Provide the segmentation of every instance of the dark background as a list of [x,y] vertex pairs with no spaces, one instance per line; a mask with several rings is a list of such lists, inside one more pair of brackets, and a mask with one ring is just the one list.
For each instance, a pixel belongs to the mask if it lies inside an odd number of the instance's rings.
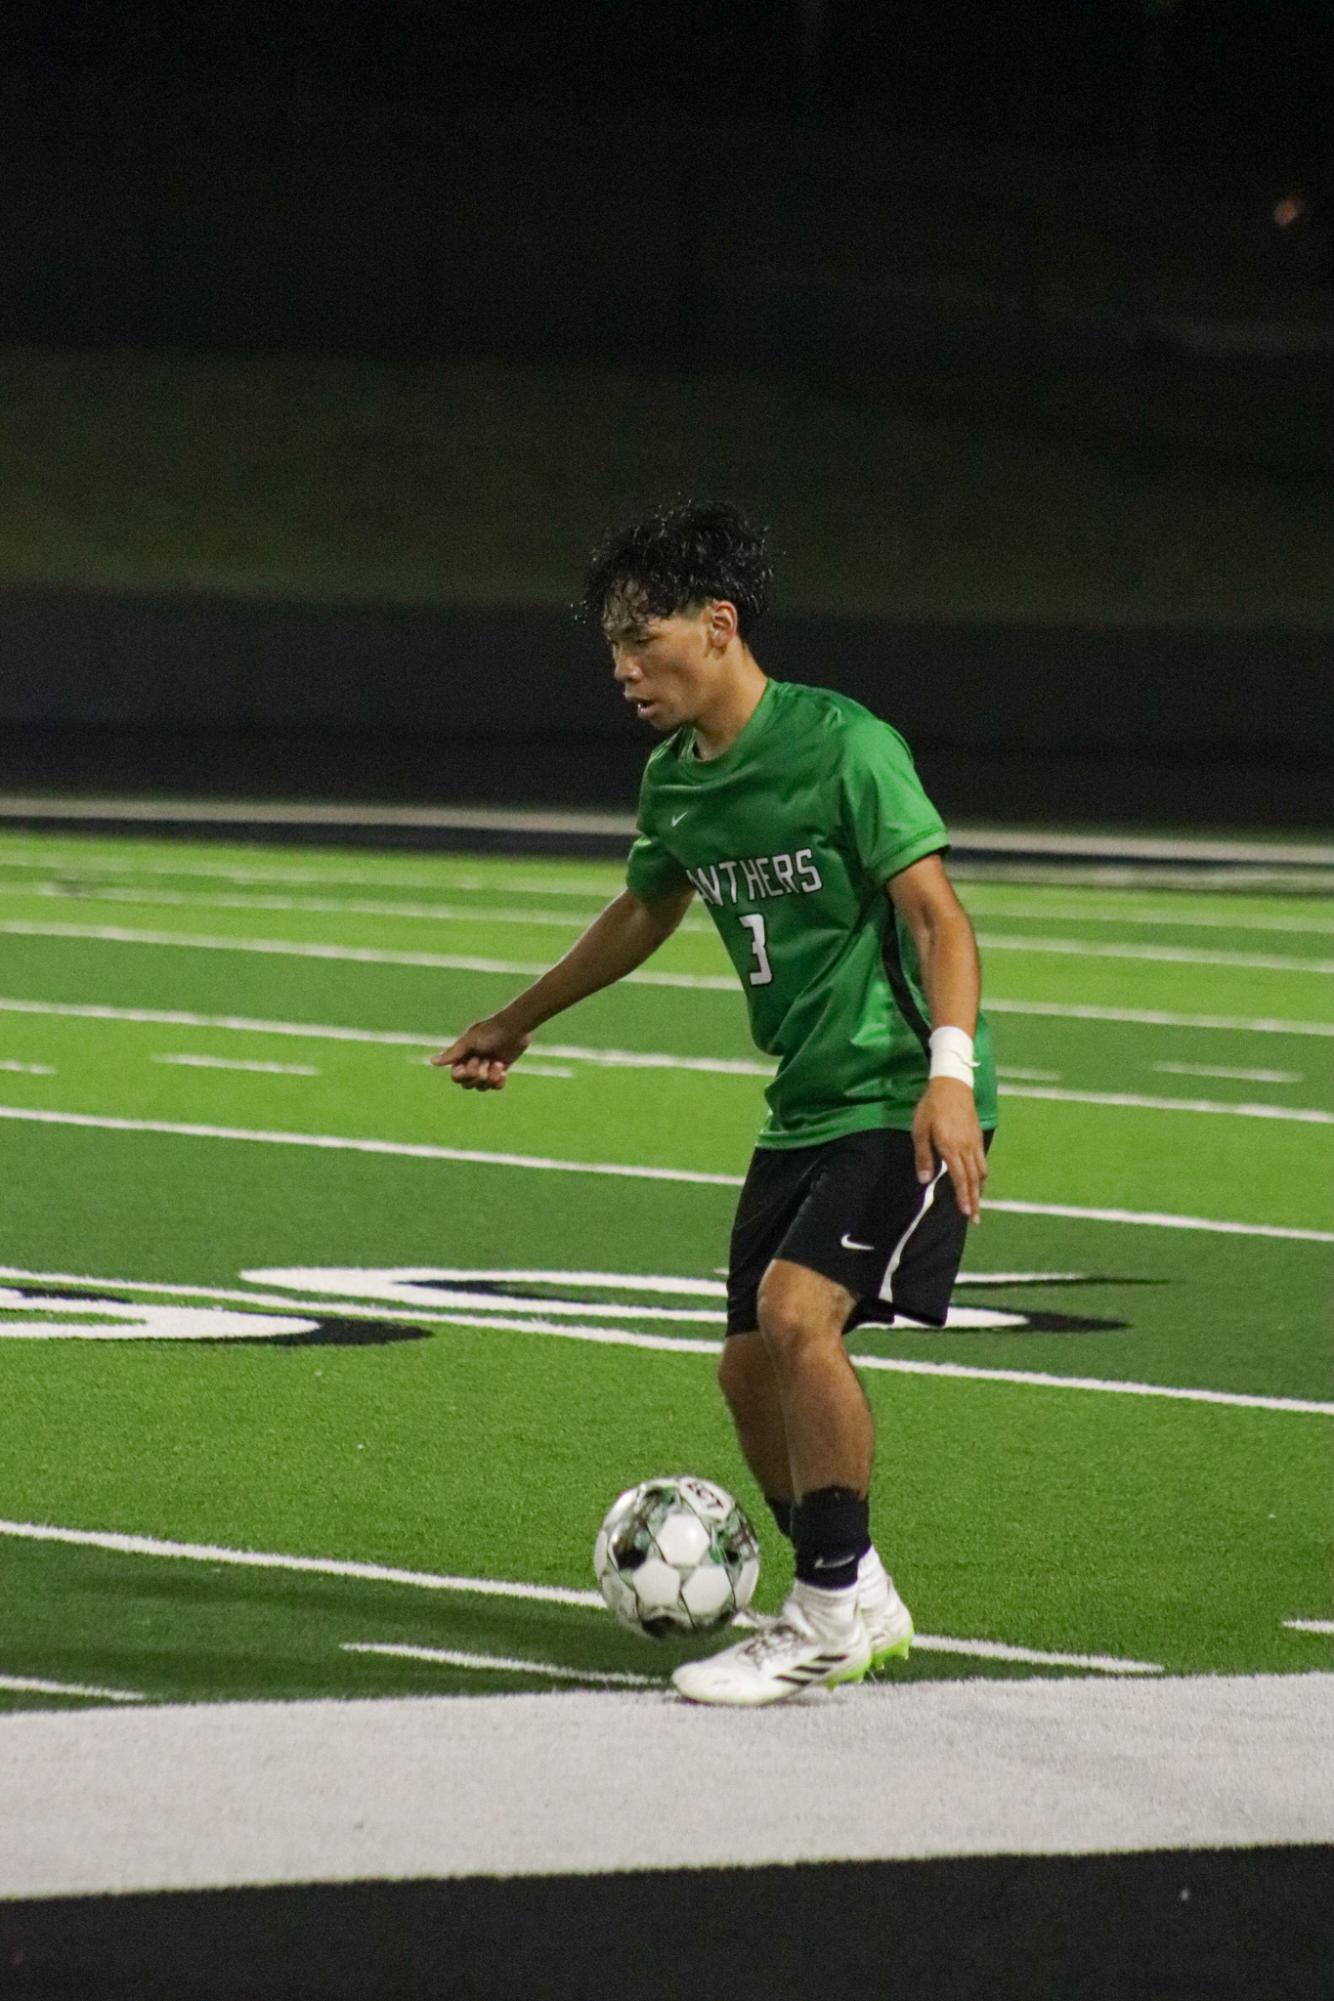
[[[6,243],[0,346],[185,355],[345,355],[387,367],[469,356],[564,367],[626,361],[688,377],[697,369],[847,371],[860,381],[942,364],[978,378],[1084,369],[1090,383],[1225,384],[1229,401],[1310,394],[1312,436],[1326,423],[1334,338],[1329,87],[1334,10],[1293,0],[1051,0],[983,13],[962,4],[731,4],[287,6],[210,11],[65,3],[6,9],[0,56],[0,226]],[[419,606],[194,592],[102,591],[0,578],[0,780],[21,784],[627,803],[644,742],[605,701],[598,647],[551,603]],[[903,726],[950,809],[961,816],[1299,824],[1323,818],[1329,634],[1268,605],[1252,627],[1028,619],[848,617],[795,602],[773,623],[760,655],[773,671],[844,687]],[[496,454],[515,460],[515,534],[522,533],[522,436],[496,433]],[[1331,502],[1326,448],[1321,477],[1304,468],[1313,510]]]

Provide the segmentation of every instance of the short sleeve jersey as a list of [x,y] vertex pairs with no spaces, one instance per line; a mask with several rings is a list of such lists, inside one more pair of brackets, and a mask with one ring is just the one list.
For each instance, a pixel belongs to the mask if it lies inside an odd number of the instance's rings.
[[[867,1128],[909,1128],[928,1077],[930,1020],[919,960],[911,934],[894,909],[884,885],[905,867],[949,847],[945,826],[920,784],[908,746],[895,730],[849,697],[809,685],[767,680],[758,705],[731,746],[712,761],[696,756],[693,730],[684,726],[652,752],[644,773],[636,838],[627,862],[627,886],[648,902],[691,884],[707,908],[743,987],[755,1044],[779,1060],[758,1145],[775,1149],[814,1144]],[[988,1025],[978,1019],[976,1105],[984,1129],[997,1122],[996,1085]]]

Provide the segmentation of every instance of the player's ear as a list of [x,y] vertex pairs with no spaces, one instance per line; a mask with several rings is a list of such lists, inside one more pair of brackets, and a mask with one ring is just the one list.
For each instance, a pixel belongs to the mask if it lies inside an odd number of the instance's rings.
[[737,633],[739,626],[737,607],[728,600],[713,600],[706,607],[706,627],[711,643],[720,650],[725,650]]

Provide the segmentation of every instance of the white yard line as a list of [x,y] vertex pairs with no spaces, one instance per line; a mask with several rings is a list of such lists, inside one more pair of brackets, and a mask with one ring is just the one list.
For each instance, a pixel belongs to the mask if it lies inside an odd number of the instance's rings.
[[39,1076],[54,1076],[58,1073],[55,1068],[49,1065],[32,1063],[11,1059],[0,1059],[0,1072]]
[[340,1649],[348,1653],[408,1659],[475,1671],[515,1673],[550,1679],[607,1686],[663,1687],[663,1678],[630,1673],[575,1669],[545,1662],[404,1644],[343,1642]]
[[688,1705],[659,1690],[609,1689],[298,1702],[221,1703],[23,1714],[0,1719],[2,1895],[11,1899],[296,1884],[487,1878],[921,1858],[1184,1851],[1192,1853],[1334,1841],[1334,1674],[1305,1675],[980,1678],[881,1684],[741,1715]]
[[[135,1009],[98,1004],[59,1003],[0,997],[0,1012],[149,1025],[177,1026],[344,1042],[355,1045],[405,1047],[425,1053],[436,1051],[449,1039],[449,1030],[414,1032],[368,1030],[344,1026],[206,1014],[182,1010]],[[691,1070],[703,1073],[743,1075],[769,1079],[774,1075],[774,1064],[753,1059],[705,1057],[548,1042],[536,1039],[531,1047],[545,1056],[616,1068]]]
[[[397,898],[264,894],[150,888],[134,884],[51,879],[34,881],[0,881],[0,895],[69,901],[114,902],[188,908],[217,908],[288,913],[379,916],[440,923],[470,922],[572,928],[592,922],[604,898],[585,888],[570,887],[566,893],[589,904],[587,911],[545,911],[492,901],[468,905],[412,902]],[[1095,912],[1077,907],[1058,909],[1036,903],[1002,906],[982,901],[973,913],[976,923],[1003,916],[1036,923],[1045,921],[1169,928],[1200,928],[1320,937],[1334,942],[1334,927],[1327,920],[1238,916],[1214,912]],[[540,883],[512,884],[501,877],[491,885],[472,878],[454,884],[454,889],[490,896],[559,894],[557,886]],[[711,935],[715,927],[707,916],[686,917],[679,930]],[[394,883],[365,880],[359,887],[393,889]],[[1049,949],[1062,950],[1072,941],[1055,940]],[[449,894],[448,881],[428,885]],[[275,889],[285,886],[286,878],[271,878]],[[1161,956],[1161,948],[1147,947],[1147,956]],[[1044,940],[1031,940],[1032,949],[1043,949]]]
[[126,1533],[82,1530],[47,1524],[0,1520],[0,1537],[100,1549],[113,1553],[260,1569],[351,1578],[369,1582],[397,1584],[434,1591],[470,1592],[478,1595],[605,1608],[599,1591],[425,1572],[400,1567],[360,1561],[251,1551]]
[[1334,1636],[1334,1620],[1313,1620],[1292,1619],[1283,1621],[1284,1628],[1319,1635]]
[[1247,1017],[1101,1005],[1000,998],[988,994],[984,998],[984,1012],[1073,1021],[1094,1021],[1147,1026],[1334,1038],[1334,1021],[1307,1021],[1270,1017]]
[[[1164,1672],[1160,1664],[1103,1655],[1059,1653],[996,1642],[917,1634],[912,1643],[913,1651],[934,1652],[1023,1664],[1051,1666],[1111,1675],[1155,1675]],[[342,1642],[343,1651],[433,1661],[457,1667],[513,1671],[583,1682],[598,1682],[663,1687],[663,1677],[588,1672],[518,1659],[476,1655],[422,1646]],[[753,1620],[746,1616],[734,1622],[742,1627],[755,1624]]]
[[0,1674],[0,1691],[45,1694],[84,1700],[105,1701],[115,1703],[141,1703],[147,1698],[139,1692],[39,1678]]
[[[342,1577],[428,1590],[589,1607],[606,1612],[600,1592],[514,1581],[431,1573],[355,1561],[243,1550],[120,1532],[91,1531],[52,1525],[0,1520],[0,1537],[99,1549],[115,1554]],[[1042,1665],[1087,1669],[1115,1675],[1154,1675],[1163,1672],[1158,1664],[1104,1655],[1034,1650],[992,1640],[918,1635],[913,1643],[918,1648]],[[410,1651],[422,1658],[443,1658],[415,1648]],[[361,1651],[405,1651],[364,1647]]]
[[[982,951],[1156,962],[1285,973],[1334,974],[1334,959],[1208,950],[1200,948],[1107,943],[1094,940],[1021,937],[981,931],[977,940]],[[366,957],[365,948],[325,946],[304,941],[277,941],[163,933],[109,926],[85,926],[8,920],[0,924],[0,931],[21,935],[81,937],[112,942],[178,945],[201,949],[284,951],[311,956]],[[210,904],[225,907],[286,912],[353,911],[352,905],[306,899],[199,897],[173,892],[148,892],[141,896],[117,890],[97,892],[96,899],[184,905]],[[434,921],[488,922],[495,912],[365,903],[358,914],[430,918]],[[500,962],[461,959],[456,955],[421,955],[384,951],[375,955],[379,963],[463,965],[476,970],[500,969]],[[712,985],[715,980],[730,992],[736,985],[735,976],[638,974],[625,977],[647,983]],[[502,912],[497,922],[552,924],[571,929],[579,919],[551,913]],[[712,929],[710,925],[692,923],[691,929]],[[524,972],[542,970],[524,965]]]
[[[0,934],[209,951],[254,953],[266,956],[534,977],[548,969],[543,963],[510,961],[471,955],[401,951],[311,942],[157,932],[133,928],[8,920],[0,922]],[[639,971],[625,975],[623,983],[733,993],[738,989],[735,975],[702,975]]]
[[[514,878],[516,860],[482,859],[460,874],[443,856],[441,868],[431,871],[319,869],[307,867],[266,868],[193,859],[149,860],[129,852],[115,860],[90,858],[87,842],[63,851],[47,837],[28,848],[0,853],[0,868],[18,870],[67,869],[76,880],[100,877],[131,882],[140,877],[198,878],[273,889],[423,890],[433,892],[606,899],[618,893],[624,883],[623,871],[609,867],[572,879],[567,864],[558,880],[543,874],[524,881]],[[1187,913],[1179,908],[1188,891],[1214,902],[1233,885],[1230,871],[1214,877],[1191,876],[1182,889],[1180,877],[1166,873],[1145,887],[1171,889],[1176,907],[1170,913],[1138,907],[1131,913],[1102,913],[1077,905],[1057,910],[1042,899],[1011,899],[1004,905],[990,903],[989,878],[972,878],[988,914],[1038,919],[1047,916],[1101,923],[1125,921],[1169,926],[1178,923],[1224,929],[1277,931],[1334,936],[1334,927],[1324,920],[1213,912]],[[1253,883],[1254,870],[1241,870],[1243,888]],[[1287,877],[1273,870],[1279,889]],[[1109,871],[1109,883],[1119,872]]]
[[1247,1068],[1166,1062],[1156,1062],[1151,1066],[1155,1073],[1164,1074],[1209,1077],[1228,1080],[1282,1084],[1302,1082],[1302,1073],[1280,1070],[1257,1068]]
[[0,853],[0,868],[35,870],[67,870],[74,881],[104,877],[122,883],[143,876],[202,879],[269,888],[392,890],[403,889],[451,893],[497,893],[594,899],[615,896],[624,886],[624,871],[608,869],[573,880],[564,869],[560,881],[540,876],[517,882],[510,871],[521,859],[482,861],[460,875],[446,864],[433,872],[323,870],[306,867],[258,868],[230,863],[206,863],[191,859],[152,861],[128,853],[123,860],[90,859],[83,846],[64,853],[43,847],[28,854]]
[[[436,923],[510,924],[578,930],[599,914],[592,902],[587,912],[520,909],[492,903],[469,906],[389,900],[277,896],[152,889],[121,885],[90,887],[52,881],[34,884],[0,882],[0,895],[30,897],[65,902],[113,902],[140,905],[306,914],[385,917]],[[686,919],[677,929],[712,934],[715,928],[708,918]]]
[[[500,1303],[481,1312],[419,1308],[387,1301],[369,1306],[364,1299],[349,1300],[328,1294],[312,1296],[298,1288],[286,1293],[152,1283],[0,1267],[0,1277],[82,1287],[94,1291],[115,1291],[238,1302],[252,1309],[275,1309],[318,1319],[332,1317],[435,1327],[459,1327],[486,1332],[509,1332],[672,1354],[693,1354],[716,1360],[722,1340],[659,1333],[642,1333],[607,1325],[586,1325],[503,1311]],[[1086,1377],[891,1357],[853,1350],[857,1367],[881,1372],[1153,1398],[1299,1415],[1334,1416],[1334,1402]],[[667,1317],[622,1304],[621,1313],[626,1319]],[[961,1278],[960,1284],[983,1285],[985,1277]],[[636,1280],[630,1277],[618,1282],[634,1288]]]
[[[230,1128],[205,1124],[128,1118],[0,1105],[0,1119],[110,1131],[155,1133],[167,1137],[203,1138],[227,1142],[281,1145],[451,1162],[734,1188],[742,1185],[740,1175],[644,1165],[591,1162],[367,1138]],[[1215,1220],[1164,1213],[990,1199],[985,1206],[990,1210],[1323,1243],[1334,1242],[1334,1231],[1297,1227]]]
[[190,1053],[153,1053],[150,1060],[159,1064],[174,1066],[279,1075],[318,1077],[321,1073],[318,1068],[308,1065],[224,1058]]
[[[0,794],[0,818],[28,820],[121,820],[129,824],[195,820],[202,824],[236,820],[258,824],[428,828],[547,834],[594,832],[632,839],[636,831],[633,817],[623,812],[578,812],[504,806],[448,807],[396,806],[240,800],[154,799]],[[1334,867],[1334,844],[1152,835],[1067,833],[956,822],[951,831],[953,852],[965,854],[975,850],[1066,857],[1223,863],[1238,862],[1323,868]]]
[[1167,928],[1181,927],[1319,936],[1334,942],[1334,925],[1326,918],[1305,918],[1209,911],[1158,910],[1094,911],[1085,905],[1055,906],[1038,899],[1006,903],[994,902],[987,895],[967,898],[975,923],[997,917],[1036,922],[1044,921],[1139,925]]
[[1334,960],[1297,956],[1208,950],[1204,948],[1122,944],[1086,939],[1060,939],[1023,937],[978,931],[978,946],[985,952],[1009,951],[1088,958],[1145,961],[1224,968],[1260,970],[1288,973],[1334,974]]
[[1005,1088],[1004,1095],[1008,1098],[1093,1105],[1201,1115],[1220,1115],[1334,1126],[1334,1112],[1320,1108],[1283,1107],[1259,1103],[1182,1099],[1130,1093],[1089,1091],[1011,1084]]
[[[0,1011],[54,1018],[90,1019],[135,1024],[196,1027],[223,1031],[339,1041],[370,1046],[402,1046],[428,1052],[440,1048],[449,1030],[413,1032],[364,1029],[338,1025],[209,1014],[192,1011],[117,1007],[98,1003],[64,1003],[0,996]],[[1220,1017],[1204,1018],[1145,1011],[1107,1009],[1075,1009],[987,998],[988,1010],[1172,1027],[1207,1027],[1234,1031],[1283,1032],[1334,1037],[1334,1025]],[[775,1065],[752,1058],[721,1058],[555,1043],[540,1039],[531,1045],[543,1055],[613,1067],[660,1068],[772,1078]]]

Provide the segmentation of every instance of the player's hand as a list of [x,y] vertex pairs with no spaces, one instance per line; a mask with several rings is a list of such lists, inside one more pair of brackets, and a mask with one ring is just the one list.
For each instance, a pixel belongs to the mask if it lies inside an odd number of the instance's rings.
[[932,1078],[917,1106],[912,1129],[919,1182],[931,1182],[941,1161],[949,1173],[960,1212],[973,1222],[979,1222],[981,1194],[988,1168],[973,1092],[966,1084],[949,1077]]
[[528,1047],[531,1036],[516,1031],[498,1015],[472,1024],[447,1047],[430,1058],[432,1067],[448,1067],[453,1081],[466,1089],[495,1090],[503,1088],[510,1065],[518,1059]]

